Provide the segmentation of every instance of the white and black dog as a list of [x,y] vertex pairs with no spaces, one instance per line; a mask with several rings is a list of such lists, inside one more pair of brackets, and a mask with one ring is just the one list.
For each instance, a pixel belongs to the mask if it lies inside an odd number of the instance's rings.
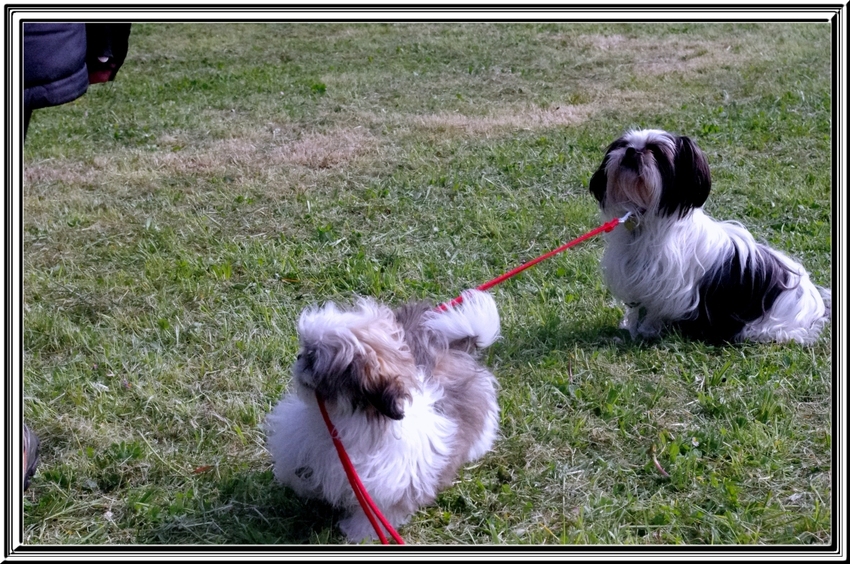
[[809,344],[815,341],[829,317],[831,291],[814,285],[804,267],[781,252],[755,241],[747,229],[735,221],[717,222],[702,210],[712,185],[707,158],[691,139],[655,129],[631,130],[610,145],[599,168],[590,179],[589,187],[607,221],[631,212],[633,219],[607,234],[602,261],[603,276],[612,293],[626,304],[627,310],[623,323],[634,337],[656,338],[665,328],[676,327],[686,336],[716,343],[746,341],[792,341]]
[[477,353],[497,340],[501,327],[494,299],[487,293],[471,289],[462,295],[462,305],[441,313],[425,302],[410,304],[394,310],[369,298],[360,298],[353,307],[342,309],[331,303],[303,311],[297,325],[301,348],[293,368],[293,388],[267,417],[268,448],[273,459],[275,478],[302,496],[320,498],[349,512],[339,526],[351,542],[377,538],[349,483],[319,409],[316,394],[323,398],[329,415],[364,486],[393,527],[404,524],[419,507],[432,502],[439,491],[451,485],[462,465],[489,452],[498,433],[497,381],[476,359]]

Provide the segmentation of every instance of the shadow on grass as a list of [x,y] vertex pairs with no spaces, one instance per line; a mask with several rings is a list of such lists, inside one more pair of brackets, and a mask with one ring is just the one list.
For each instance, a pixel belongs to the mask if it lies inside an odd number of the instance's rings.
[[569,320],[552,313],[538,324],[506,333],[500,344],[506,357],[520,363],[533,362],[555,350],[569,350],[577,347],[585,349],[594,349],[602,347],[612,347],[623,353],[645,349],[653,345],[653,341],[633,340],[627,331],[619,328],[607,318],[600,318],[583,321]]
[[194,500],[192,509],[182,514],[167,517],[136,539],[139,544],[291,545],[344,544],[344,539],[336,527],[336,523],[342,516],[342,512],[319,500],[302,500],[291,490],[275,482],[270,471],[237,473],[217,484],[218,495],[208,500]]
[[[572,319],[564,319],[554,314],[544,319],[540,325],[529,328],[525,335],[516,336],[516,341],[522,343],[534,343],[537,351],[544,353],[555,350],[567,350],[577,347],[587,349],[596,349],[603,348],[612,349],[618,353],[629,354],[656,349],[665,350],[682,346],[693,347],[697,349],[717,351],[726,348],[740,348],[747,345],[740,343],[714,343],[685,335],[673,327],[666,329],[658,338],[652,339],[632,338],[627,330],[619,328],[619,320],[612,322],[611,317],[602,315],[594,319],[578,322]],[[516,351],[519,356],[523,356],[523,350],[528,350],[528,346]]]

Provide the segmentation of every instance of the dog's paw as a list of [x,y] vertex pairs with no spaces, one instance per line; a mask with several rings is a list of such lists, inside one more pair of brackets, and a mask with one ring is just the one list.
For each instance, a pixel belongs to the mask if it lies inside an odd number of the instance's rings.
[[628,308],[622,318],[618,326],[620,329],[627,330],[634,335],[639,318],[638,311],[632,308]]
[[[646,318],[636,327],[636,333],[639,338],[646,340],[652,340],[656,339],[661,335],[664,325],[662,321],[652,318]],[[633,338],[636,336],[633,333]]]
[[363,511],[358,509],[358,512],[344,519],[339,522],[339,528],[346,537],[348,541],[352,543],[371,542],[378,540],[377,534]]
[[619,325],[620,329],[628,330],[629,333],[632,340],[637,340],[639,337],[639,327],[641,324],[641,313],[639,308],[629,306]]
[[[373,542],[379,539],[378,535],[365,513],[358,507],[351,515],[339,522],[339,528],[346,536],[349,543]],[[407,523],[416,507],[415,504],[402,504],[384,508],[383,513],[386,520],[396,529]],[[388,539],[391,535],[379,522],[378,526]]]

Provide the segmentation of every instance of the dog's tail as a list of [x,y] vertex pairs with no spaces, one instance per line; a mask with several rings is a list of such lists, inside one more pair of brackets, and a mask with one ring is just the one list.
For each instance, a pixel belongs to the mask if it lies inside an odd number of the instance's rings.
[[449,343],[464,339],[472,339],[478,348],[486,348],[498,339],[500,332],[500,317],[494,299],[489,293],[471,289],[463,292],[461,304],[442,312],[436,311],[430,311],[426,314],[425,325],[434,331],[443,334]]

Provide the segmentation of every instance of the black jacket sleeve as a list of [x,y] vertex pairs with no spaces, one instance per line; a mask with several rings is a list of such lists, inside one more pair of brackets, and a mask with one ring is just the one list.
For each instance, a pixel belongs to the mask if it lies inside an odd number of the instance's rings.
[[85,62],[87,49],[85,23],[24,23],[23,69],[24,79],[24,105],[27,111],[67,103],[81,96],[86,92],[89,83],[87,70]]
[[24,23],[24,105],[28,111],[69,102],[83,95],[90,84],[113,80],[127,55],[131,24],[91,23]]

